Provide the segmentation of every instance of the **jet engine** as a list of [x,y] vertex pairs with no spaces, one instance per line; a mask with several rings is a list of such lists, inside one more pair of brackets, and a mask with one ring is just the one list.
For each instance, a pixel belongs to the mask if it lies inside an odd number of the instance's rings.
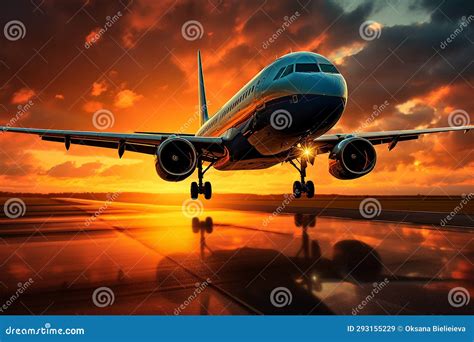
[[157,153],[155,167],[158,174],[161,178],[167,181],[180,181],[191,175],[195,170],[197,163],[197,153],[195,147],[187,140],[180,137],[170,137],[161,143],[157,149]]
[[330,174],[339,179],[355,179],[365,175],[372,171],[376,163],[376,152],[371,142],[365,139],[358,137],[349,137],[338,143],[329,154],[329,170]]

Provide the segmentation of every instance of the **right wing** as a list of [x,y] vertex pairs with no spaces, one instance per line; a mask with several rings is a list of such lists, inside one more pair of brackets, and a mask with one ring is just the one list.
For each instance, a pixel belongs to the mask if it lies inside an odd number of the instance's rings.
[[211,161],[223,155],[225,151],[224,150],[222,139],[214,137],[203,137],[185,134],[181,135],[180,134],[162,133],[157,134],[149,133],[121,133],[101,132],[85,131],[40,129],[30,128],[21,128],[0,126],[0,132],[9,132],[38,135],[42,140],[63,143],[68,150],[70,145],[74,144],[106,148],[115,149],[119,150],[119,156],[121,156],[125,150],[135,152],[147,154],[156,155],[158,145],[165,140],[174,136],[178,136],[189,141],[202,153],[205,160]]
[[389,131],[373,132],[364,132],[344,134],[340,134],[324,135],[313,140],[311,144],[317,148],[317,153],[320,154],[329,152],[338,142],[350,136],[360,137],[369,140],[373,145],[377,145],[386,143],[390,145],[388,147],[390,151],[396,146],[399,141],[404,141],[418,139],[419,135],[454,131],[462,131],[466,132],[474,128],[474,126],[459,126],[457,127],[446,127],[421,129]]

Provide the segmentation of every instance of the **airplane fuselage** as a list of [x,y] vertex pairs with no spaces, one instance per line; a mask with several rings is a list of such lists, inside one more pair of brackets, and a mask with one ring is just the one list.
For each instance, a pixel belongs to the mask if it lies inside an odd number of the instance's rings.
[[321,136],[334,126],[341,117],[347,102],[347,86],[344,78],[327,58],[311,52],[298,52],[285,55],[263,69],[212,116],[197,132],[196,136],[217,137],[224,137],[227,155],[213,166],[220,170],[260,169],[269,167],[281,162],[281,156],[302,139]]

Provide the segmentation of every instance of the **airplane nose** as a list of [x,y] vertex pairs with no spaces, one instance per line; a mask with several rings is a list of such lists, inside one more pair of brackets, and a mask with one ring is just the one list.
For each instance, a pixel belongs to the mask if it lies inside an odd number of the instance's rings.
[[315,73],[313,74],[301,74],[297,75],[298,79],[293,84],[299,89],[295,89],[298,93],[305,94],[320,95],[333,96],[343,98],[346,102],[347,98],[347,86],[345,81],[342,75],[338,74],[320,73]]
[[318,72],[316,73],[293,73],[270,83],[267,89],[263,90],[262,96],[269,96],[278,94],[280,96],[284,94],[287,95],[295,94],[308,95],[323,95],[341,98],[347,103],[347,85],[345,79],[341,74]]
[[347,97],[347,86],[344,78],[339,74],[326,74],[322,76],[328,81],[322,87],[318,88],[322,95],[334,96],[344,98],[346,101]]

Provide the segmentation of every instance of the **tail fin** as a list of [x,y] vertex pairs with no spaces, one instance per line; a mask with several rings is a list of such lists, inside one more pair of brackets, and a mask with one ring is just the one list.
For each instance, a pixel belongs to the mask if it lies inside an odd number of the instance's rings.
[[198,50],[198,83],[199,101],[199,105],[200,123],[201,127],[208,119],[208,113],[206,97],[205,90],[203,74],[202,67],[200,50]]

